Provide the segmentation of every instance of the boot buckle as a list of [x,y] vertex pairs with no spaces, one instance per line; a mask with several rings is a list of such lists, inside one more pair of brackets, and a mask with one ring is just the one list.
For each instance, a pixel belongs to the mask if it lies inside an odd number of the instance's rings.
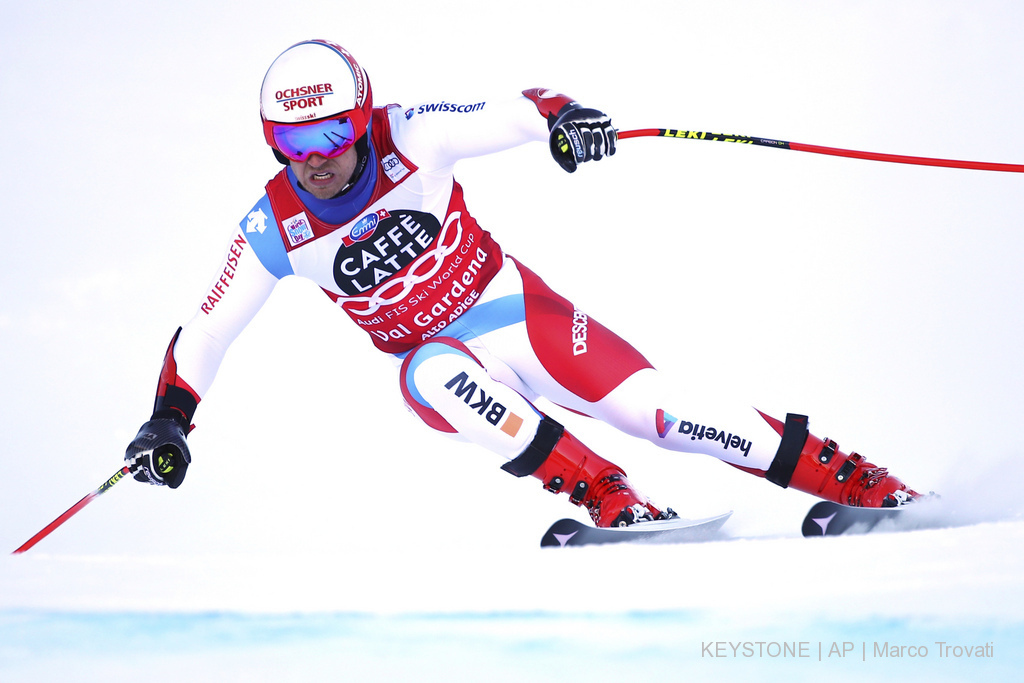
[[838,444],[830,439],[826,439],[821,451],[818,456],[818,461],[822,464],[828,464],[835,454],[838,449]]
[[857,462],[852,459],[848,459],[838,471],[835,476],[836,481],[841,482],[845,482],[857,467]]
[[587,483],[581,480],[577,482],[570,495],[570,501],[577,506],[581,504],[585,497],[589,487]]
[[548,482],[544,484],[545,491],[546,490],[556,494],[560,492],[565,482],[563,478],[559,476],[555,476]]

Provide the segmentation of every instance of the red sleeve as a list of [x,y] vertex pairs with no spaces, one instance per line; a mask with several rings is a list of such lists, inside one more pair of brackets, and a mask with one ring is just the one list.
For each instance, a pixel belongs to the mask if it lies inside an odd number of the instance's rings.
[[549,131],[559,116],[569,110],[581,108],[579,104],[571,98],[567,96],[548,89],[540,88],[534,88],[523,91],[523,95],[529,99],[536,105],[539,112],[547,120]]
[[175,344],[181,331],[180,326],[175,333],[166,352],[158,384],[154,408],[154,416],[161,412],[163,417],[177,417],[176,412],[186,419],[184,425],[187,431],[200,400],[198,394],[183,380],[177,375],[177,368],[173,353]]

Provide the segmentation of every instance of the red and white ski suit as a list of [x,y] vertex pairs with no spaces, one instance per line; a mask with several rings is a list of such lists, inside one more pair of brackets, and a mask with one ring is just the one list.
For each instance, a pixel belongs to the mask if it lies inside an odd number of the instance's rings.
[[198,310],[171,344],[157,397],[190,395],[197,403],[210,386],[225,351],[268,298],[278,279],[291,274],[312,280],[369,335],[378,349],[395,357],[405,402],[432,428],[458,434],[511,460],[520,455],[533,439],[542,416],[531,402],[539,396],[670,450],[704,453],[747,469],[767,471],[780,443],[779,433],[752,407],[716,409],[670,383],[633,347],[550,288],[522,262],[509,258],[470,214],[452,170],[457,161],[547,139],[546,100],[565,97],[536,89],[509,101],[460,104],[436,101],[407,108],[393,105],[373,110],[369,165],[353,188],[335,200],[319,201],[301,189],[287,167],[268,183],[266,192],[232,234],[225,259]]

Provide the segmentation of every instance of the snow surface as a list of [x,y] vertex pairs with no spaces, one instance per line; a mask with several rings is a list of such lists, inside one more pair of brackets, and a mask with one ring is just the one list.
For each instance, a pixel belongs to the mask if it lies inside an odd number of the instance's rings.
[[[1024,254],[1019,175],[884,164],[720,143],[646,139],[623,141],[616,158],[566,176],[538,145],[461,163],[457,172],[475,216],[506,248],[604,324],[622,333],[693,396],[810,415],[811,430],[890,468],[912,485],[944,496],[916,531],[808,541],[798,531],[812,498],[772,486],[707,458],[669,454],[570,415],[556,413],[578,436],[623,466],[643,491],[692,518],[735,510],[719,541],[685,546],[540,550],[540,535],[558,517],[581,514],[564,501],[499,471],[494,457],[431,432],[403,409],[389,362],[309,283],[286,280],[230,351],[189,437],[196,461],[178,492],[123,481],[24,556],[0,558],[0,681],[491,681],[1015,679],[1024,662],[1024,505],[1020,501]],[[8,225],[0,258],[0,547],[15,548],[117,470],[125,446],[149,414],[158,366],[174,328],[191,316],[221,257],[227,237],[277,168],[262,141],[255,107],[265,66],[288,44],[316,35],[349,46],[369,71],[379,103],[503,96],[531,87],[553,87],[609,112],[621,129],[659,127],[728,132],[896,154],[1024,163],[1020,125],[1024,7],[996,0],[827,3],[796,1],[585,2],[587,13],[531,0],[496,8],[492,3],[309,3],[223,2],[78,3],[44,0],[5,7],[0,33],[1,202]]]
[[[752,675],[761,680],[847,680],[892,674],[916,680],[964,680],[980,674],[1011,680],[1022,664],[1020,607],[1024,521],[955,528],[828,539],[739,537],[706,544],[541,550],[535,544],[486,541],[457,548],[390,553],[387,566],[372,559],[380,545],[345,544],[339,552],[176,556],[34,555],[0,562],[2,585],[14,589],[0,614],[0,660],[4,681],[73,680],[93,681],[150,680],[368,680],[477,681],[564,680],[567,671],[584,671],[590,680],[735,680]],[[893,648],[911,647],[914,656],[890,657]]]

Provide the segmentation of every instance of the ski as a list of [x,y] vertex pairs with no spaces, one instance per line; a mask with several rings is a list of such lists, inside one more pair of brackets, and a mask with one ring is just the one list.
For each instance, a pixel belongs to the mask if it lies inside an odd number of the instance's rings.
[[601,528],[591,526],[572,519],[562,519],[551,525],[541,540],[541,547],[561,547],[630,542],[634,543],[663,544],[698,542],[712,540],[725,522],[731,515],[731,511],[712,517],[695,520],[678,518],[640,523],[625,527]]
[[885,508],[857,507],[843,505],[823,500],[814,505],[806,515],[802,525],[802,533],[804,537],[825,536],[836,536],[846,534],[860,534],[867,533],[886,520],[892,520],[905,513],[906,509],[914,504]]

